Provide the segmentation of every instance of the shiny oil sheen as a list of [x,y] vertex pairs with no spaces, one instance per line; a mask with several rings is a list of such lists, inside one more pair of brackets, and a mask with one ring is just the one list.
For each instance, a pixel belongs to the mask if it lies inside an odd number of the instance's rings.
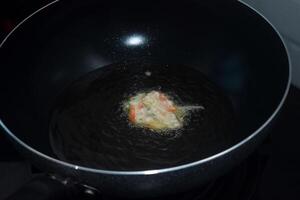
[[[141,63],[120,63],[106,66],[87,74],[71,84],[59,97],[53,111],[50,125],[51,143],[55,153],[60,159],[83,166],[111,170],[139,170],[165,168],[196,161],[216,153],[231,145],[234,137],[233,124],[233,110],[230,102],[217,87],[198,71],[190,67],[181,65],[157,65]],[[176,103],[183,105],[202,105],[206,109],[191,111],[186,118],[182,128],[159,133],[155,131],[130,125],[127,114],[123,108],[123,104],[129,97],[138,92],[152,90],[162,91],[172,97]],[[151,76],[147,76],[145,72],[151,72]]]

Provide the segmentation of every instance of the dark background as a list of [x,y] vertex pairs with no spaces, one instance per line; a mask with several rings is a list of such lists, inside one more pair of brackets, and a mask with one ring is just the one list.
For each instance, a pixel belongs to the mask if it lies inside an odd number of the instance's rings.
[[[275,200],[284,199],[293,200],[300,199],[300,112],[300,90],[292,86],[290,93],[278,121],[264,145],[264,147],[269,156],[260,180],[258,184],[257,199]],[[0,130],[0,200],[7,196],[18,188],[24,183],[29,180],[32,174],[38,172],[32,169],[29,163],[19,156],[2,132]],[[40,7],[51,1],[39,0],[32,1],[24,0],[2,0],[0,4],[0,40],[2,40],[9,31],[21,20]],[[6,66],[0,66],[1,68]]]

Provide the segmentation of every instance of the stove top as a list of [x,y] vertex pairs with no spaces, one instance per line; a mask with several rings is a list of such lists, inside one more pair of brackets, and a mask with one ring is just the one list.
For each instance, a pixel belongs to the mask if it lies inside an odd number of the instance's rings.
[[[300,135],[299,127],[300,117],[300,90],[295,87],[292,87],[286,103],[278,120],[270,135],[260,147],[242,163],[223,176],[211,182],[204,186],[200,186],[188,192],[166,197],[156,199],[173,200],[218,200],[222,199],[239,200],[278,200],[282,199],[287,200],[300,199]],[[0,135],[0,200],[4,199],[15,191],[32,177],[37,175],[41,172],[32,167],[29,162],[20,157],[11,144],[1,133]],[[16,23],[37,8],[49,1],[35,1],[31,3],[23,0],[6,0],[7,4],[0,5],[0,39],[4,37],[7,32],[13,28]],[[90,200],[97,199],[110,200],[112,198],[98,194],[90,190],[82,189],[82,191],[76,193],[76,195],[71,195],[69,199],[76,200]]]
[[[255,200],[259,199],[259,188],[266,165],[271,156],[262,150],[265,148],[261,148],[253,154],[239,165],[223,176],[207,184],[181,194],[177,194],[173,196],[167,196],[154,199],[157,200],[220,200],[224,198],[234,200]],[[23,160],[11,149],[11,156],[14,156],[15,160],[10,157],[10,160],[0,160],[0,171],[6,174],[0,182],[1,189],[0,192],[0,199],[4,199],[8,195],[13,192],[33,176],[38,176],[41,172],[32,167],[27,161]],[[81,190],[69,194],[68,199],[77,200],[120,200],[115,198],[104,196],[94,191],[82,188],[78,188]],[[267,141],[263,146],[269,145]]]

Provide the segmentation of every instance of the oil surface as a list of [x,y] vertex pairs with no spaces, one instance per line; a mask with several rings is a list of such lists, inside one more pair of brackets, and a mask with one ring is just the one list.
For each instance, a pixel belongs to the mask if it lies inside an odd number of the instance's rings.
[[[221,91],[202,74],[193,68],[181,65],[159,65],[140,63],[119,63],[100,68],[82,77],[73,83],[60,95],[52,112],[49,128],[51,145],[58,158],[76,164],[88,167],[110,170],[139,170],[165,168],[200,160],[219,152],[230,146],[235,137],[233,129],[234,123],[234,118],[231,104]],[[205,110],[191,112],[181,129],[171,130],[166,134],[158,134],[153,131],[139,127],[130,126],[127,115],[122,107],[124,101],[138,92],[153,90],[161,91],[169,95],[180,105],[202,105]]]

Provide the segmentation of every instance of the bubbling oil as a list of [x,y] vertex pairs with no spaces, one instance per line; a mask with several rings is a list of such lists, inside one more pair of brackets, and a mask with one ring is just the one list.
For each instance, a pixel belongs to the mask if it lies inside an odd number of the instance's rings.
[[[219,152],[230,146],[234,137],[234,117],[231,103],[218,87],[213,84],[208,78],[194,68],[182,65],[162,65],[142,63],[117,63],[100,68],[85,75],[71,84],[58,98],[52,112],[49,127],[51,145],[55,154],[59,159],[79,165],[87,167],[109,170],[118,170],[125,171],[155,169],[171,167],[199,160]],[[181,128],[164,130],[162,134],[157,134],[159,131],[139,126],[134,126],[129,122],[128,113],[124,112],[124,102],[141,91],[143,92],[162,91],[179,106],[186,106],[186,109],[191,109],[184,118]],[[198,106],[203,109],[196,109],[192,106]]]

